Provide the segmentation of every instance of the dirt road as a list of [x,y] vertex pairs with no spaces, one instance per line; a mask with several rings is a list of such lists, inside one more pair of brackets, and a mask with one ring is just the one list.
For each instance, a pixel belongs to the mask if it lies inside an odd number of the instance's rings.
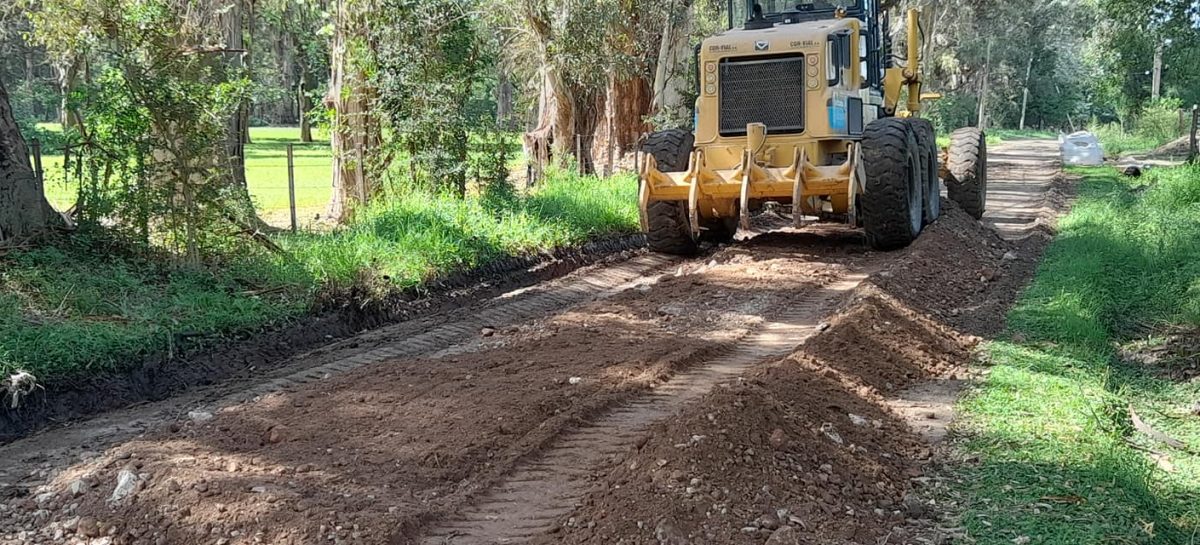
[[[922,435],[895,405],[916,386],[958,373],[979,330],[994,326],[1037,261],[1036,242],[1010,243],[952,207],[907,251],[885,254],[865,250],[860,234],[834,225],[764,235],[693,260],[644,255],[480,302],[470,308],[382,329],[298,359],[283,372],[257,384],[199,393],[116,413],[0,446],[0,543],[479,543],[558,542],[759,543],[820,535],[862,544],[904,528],[909,518],[921,518],[910,492],[930,454]],[[998,227],[1035,225],[1053,205],[1044,198],[1056,168],[1043,160],[1045,143],[1025,142],[992,151],[991,183]]]

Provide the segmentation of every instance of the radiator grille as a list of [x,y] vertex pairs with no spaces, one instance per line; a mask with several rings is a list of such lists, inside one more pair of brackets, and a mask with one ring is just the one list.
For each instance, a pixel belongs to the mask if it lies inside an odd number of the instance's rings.
[[725,136],[745,135],[748,123],[764,123],[769,133],[802,132],[804,125],[804,79],[805,65],[803,55],[790,57],[722,62],[720,66],[720,135]]

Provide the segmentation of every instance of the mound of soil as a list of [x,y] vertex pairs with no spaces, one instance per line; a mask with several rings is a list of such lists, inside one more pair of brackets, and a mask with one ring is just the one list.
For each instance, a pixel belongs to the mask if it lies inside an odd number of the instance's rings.
[[[908,306],[958,330],[980,336],[991,336],[1004,329],[1004,316],[1031,277],[1050,238],[1049,228],[1039,230],[1033,235],[1017,241],[1004,240],[995,232],[969,216],[952,202],[943,200],[943,216],[927,230],[885,270],[872,277],[871,282],[884,292],[902,301]],[[1061,205],[1066,200],[1057,188],[1049,196],[1051,206]]]
[[[931,463],[932,450],[909,415],[902,414],[893,403],[907,388],[939,379],[956,380],[970,360],[978,334],[999,330],[1005,311],[1032,270],[1044,243],[1039,236],[1019,243],[1006,242],[951,204],[942,219],[860,288],[847,307],[830,321],[829,328],[785,359],[761,363],[742,380],[723,385],[671,421],[658,424],[645,443],[599,475],[595,487],[582,505],[539,543],[775,544],[913,543],[924,519],[937,513],[916,489]],[[936,418],[932,412],[918,417]]]

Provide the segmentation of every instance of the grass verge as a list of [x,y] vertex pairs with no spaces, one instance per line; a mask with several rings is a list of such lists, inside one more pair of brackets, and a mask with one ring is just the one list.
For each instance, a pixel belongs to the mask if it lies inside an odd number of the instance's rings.
[[163,259],[131,254],[102,238],[77,235],[56,245],[0,255],[0,377],[24,369],[46,383],[85,377],[100,371],[122,370],[138,363],[143,356],[168,350],[179,335],[218,335],[247,332],[310,312],[320,292],[370,281],[376,293],[418,286],[439,275],[476,266],[497,258],[576,244],[605,234],[634,232],[637,228],[636,181],[631,175],[601,180],[558,171],[530,194],[488,195],[464,199],[403,190],[360,212],[354,225],[331,233],[287,236],[280,241],[291,256],[237,255],[201,270],[184,270]]
[[1200,449],[1200,416],[1190,415],[1190,406],[1200,400],[1200,381],[1171,381],[1157,371],[1122,359],[1118,347],[1131,341],[1153,339],[1168,329],[1200,325],[1200,168],[1163,169],[1139,180],[1121,178],[1110,168],[1081,169],[1078,201],[1060,224],[1060,233],[1050,247],[1035,279],[1009,317],[1010,338],[989,343],[985,350],[990,373],[960,405],[963,448],[979,461],[962,467],[957,480],[965,527],[979,543],[1196,543],[1200,525],[1200,456],[1155,441],[1131,426],[1130,406],[1155,429]]

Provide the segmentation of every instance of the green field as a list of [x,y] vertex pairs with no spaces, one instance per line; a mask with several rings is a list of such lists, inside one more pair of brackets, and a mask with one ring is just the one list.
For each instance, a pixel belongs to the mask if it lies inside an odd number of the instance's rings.
[[1163,168],[1141,179],[1123,178],[1108,166],[1075,171],[1082,176],[1078,200],[1065,218],[1033,282],[1009,317],[1011,336],[985,346],[989,375],[962,403],[960,423],[970,463],[959,468],[956,502],[965,510],[964,525],[977,543],[999,545],[1024,542],[1053,544],[1096,543],[1195,543],[1200,531],[1200,455],[1156,441],[1133,426],[1130,407],[1152,427],[1196,449],[1200,447],[1200,418],[1190,414],[1200,395],[1200,379],[1169,380],[1172,365],[1186,365],[1191,354],[1158,370],[1121,357],[1121,347],[1161,347],[1173,332],[1195,337],[1200,317],[1200,167]]
[[[301,143],[299,129],[294,127],[256,127],[250,129],[252,143],[246,146],[246,171],[249,188],[259,210],[272,223],[284,227],[288,222],[288,177],[286,148],[289,143],[294,144],[296,202],[302,224],[325,209],[332,192],[332,155],[327,136],[319,133],[314,135],[318,140],[309,144]],[[62,168],[63,156],[59,153],[44,153],[43,168],[46,172],[46,194],[51,203],[60,210],[68,208],[76,201],[76,186],[64,182]],[[60,130],[58,124],[40,124],[38,128],[52,132]]]

